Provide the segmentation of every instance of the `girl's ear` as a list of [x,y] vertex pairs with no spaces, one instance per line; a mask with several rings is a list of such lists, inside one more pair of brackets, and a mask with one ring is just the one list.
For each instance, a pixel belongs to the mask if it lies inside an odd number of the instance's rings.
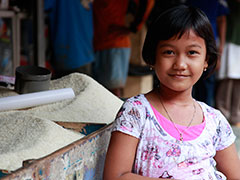
[[208,67],[208,62],[209,58],[207,56],[204,62],[204,69],[202,70],[206,71]]
[[150,70],[154,70],[154,65],[150,65],[149,64]]

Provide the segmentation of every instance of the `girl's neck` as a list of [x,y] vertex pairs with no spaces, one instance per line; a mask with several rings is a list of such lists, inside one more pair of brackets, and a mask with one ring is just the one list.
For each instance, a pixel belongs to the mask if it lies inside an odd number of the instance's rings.
[[148,95],[147,97],[149,101],[158,112],[171,121],[176,124],[185,126],[189,126],[201,124],[203,120],[203,113],[199,105],[195,102],[196,101],[192,98],[191,91],[177,92],[167,90],[160,88],[156,88],[153,92]]
[[192,96],[192,92],[191,89],[186,91],[180,91],[182,92],[177,91],[173,91],[169,89],[165,88],[161,86],[158,86],[156,90],[157,96],[161,96],[160,97],[165,103],[170,104],[181,106],[186,106],[190,104],[192,104],[193,100]]

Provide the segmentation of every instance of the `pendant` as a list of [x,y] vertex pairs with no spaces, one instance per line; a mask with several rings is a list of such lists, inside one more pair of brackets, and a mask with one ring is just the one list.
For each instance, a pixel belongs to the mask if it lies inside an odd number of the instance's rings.
[[180,135],[180,141],[183,142],[183,136],[181,132]]

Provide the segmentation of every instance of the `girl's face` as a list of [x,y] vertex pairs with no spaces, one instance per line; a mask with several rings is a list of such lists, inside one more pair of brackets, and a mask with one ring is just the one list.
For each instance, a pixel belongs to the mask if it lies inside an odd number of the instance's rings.
[[196,83],[201,76],[205,67],[206,69],[208,65],[207,60],[206,47],[204,39],[198,36],[191,29],[183,34],[181,38],[179,39],[175,36],[168,40],[160,41],[157,47],[156,57],[155,70],[157,76],[162,85],[174,91],[181,91],[192,90],[192,86]]

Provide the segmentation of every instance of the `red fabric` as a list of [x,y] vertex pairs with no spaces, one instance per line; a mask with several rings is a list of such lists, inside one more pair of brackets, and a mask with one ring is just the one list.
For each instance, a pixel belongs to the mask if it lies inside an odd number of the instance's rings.
[[94,21],[94,46],[95,50],[99,50],[111,48],[122,47],[130,47],[130,40],[128,36],[129,35],[119,36],[113,33],[111,33],[111,29],[112,25],[125,26],[125,17],[127,10],[128,4],[128,0],[96,0],[93,5]]
[[[116,31],[116,28],[113,32],[113,28],[120,27],[125,27],[126,27],[125,22],[129,0],[95,0],[93,4],[94,24],[94,46],[95,50],[100,50],[112,48],[125,47],[130,47],[130,43],[129,32],[128,34],[124,34],[118,35],[122,32],[120,28]],[[141,23],[137,26],[138,31],[140,29],[150,13],[152,8],[154,4],[154,0],[149,0],[148,3],[145,14]]]

